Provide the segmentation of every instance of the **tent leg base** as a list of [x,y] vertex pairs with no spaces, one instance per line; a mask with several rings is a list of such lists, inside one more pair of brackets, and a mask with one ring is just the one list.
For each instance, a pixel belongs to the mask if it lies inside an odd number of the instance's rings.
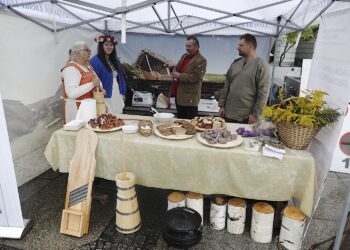
[[24,223],[24,227],[23,228],[17,227],[6,227],[0,226],[0,238],[1,238],[22,239],[31,229],[33,225],[33,221],[30,219],[23,219]]

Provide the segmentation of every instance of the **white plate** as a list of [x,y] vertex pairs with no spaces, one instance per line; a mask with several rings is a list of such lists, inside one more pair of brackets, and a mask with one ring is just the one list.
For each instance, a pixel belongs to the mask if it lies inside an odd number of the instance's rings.
[[203,144],[207,146],[219,148],[229,148],[238,146],[243,143],[243,138],[239,135],[238,134],[236,140],[231,141],[225,144],[215,143],[217,144],[212,144],[208,143],[205,139],[201,137],[201,133],[198,133],[197,136],[198,141]]
[[122,126],[116,127],[111,129],[105,130],[97,128],[93,128],[88,124],[86,124],[86,128],[96,132],[110,132],[119,130],[123,127]]
[[161,134],[157,128],[155,128],[154,131],[155,134],[160,137],[165,139],[176,140],[180,140],[192,138],[194,135],[195,134],[191,135],[185,135],[187,134],[181,135],[172,135],[166,136]]

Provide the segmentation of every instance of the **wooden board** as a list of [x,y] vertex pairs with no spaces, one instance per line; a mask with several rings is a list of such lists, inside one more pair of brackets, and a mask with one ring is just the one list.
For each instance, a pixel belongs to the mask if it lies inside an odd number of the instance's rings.
[[96,164],[95,153],[98,139],[96,134],[92,130],[82,129],[77,134],[75,145],[75,151],[70,164],[66,196],[65,209],[63,210],[60,233],[80,237],[88,233],[91,204],[91,198],[92,186],[94,178]]

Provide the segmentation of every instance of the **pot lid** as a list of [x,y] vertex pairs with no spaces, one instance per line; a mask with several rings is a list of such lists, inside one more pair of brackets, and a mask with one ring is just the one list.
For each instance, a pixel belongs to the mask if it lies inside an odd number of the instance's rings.
[[181,207],[177,207],[179,208],[174,208],[168,211],[167,212],[165,216],[165,228],[170,231],[176,233],[188,233],[192,232],[193,233],[197,231],[201,225],[201,217],[199,213],[193,209],[189,208]]

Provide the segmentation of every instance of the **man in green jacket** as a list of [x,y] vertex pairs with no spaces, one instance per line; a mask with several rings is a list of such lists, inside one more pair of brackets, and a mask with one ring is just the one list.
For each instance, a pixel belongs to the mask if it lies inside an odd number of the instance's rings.
[[206,71],[207,62],[205,58],[200,54],[199,49],[199,43],[197,38],[193,36],[188,36],[186,43],[186,51],[187,53],[182,56],[174,70],[172,74],[173,80],[170,91],[170,97],[175,97],[177,110],[177,117],[183,119],[191,119],[197,116],[198,110],[198,104],[201,96],[201,92],[202,80],[204,75]]
[[268,67],[264,60],[256,56],[256,49],[257,45],[256,38],[250,34],[245,34],[240,37],[238,48],[239,54],[241,57],[233,61],[227,73],[224,86],[223,92],[220,97],[219,104],[220,108],[219,112],[221,116],[225,117],[227,122],[242,123],[252,124],[257,122],[258,118],[261,113],[263,108],[266,103],[270,86],[270,75]]

